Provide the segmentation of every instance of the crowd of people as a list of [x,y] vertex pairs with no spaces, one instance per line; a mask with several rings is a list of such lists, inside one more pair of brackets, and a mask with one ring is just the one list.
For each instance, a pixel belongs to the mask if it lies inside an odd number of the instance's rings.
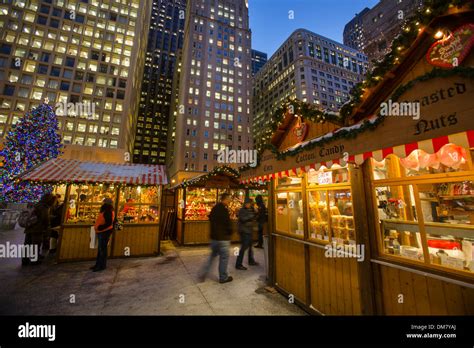
[[[201,283],[205,280],[212,266],[215,257],[219,256],[219,282],[224,283],[231,282],[234,278],[228,274],[228,270],[229,250],[231,241],[232,227],[228,206],[231,201],[231,196],[225,192],[220,198],[220,202],[215,205],[211,211],[209,218],[211,227],[210,234],[211,241],[210,245],[211,249],[211,254],[199,276]],[[243,263],[245,252],[248,251],[248,266],[254,266],[258,265],[254,258],[252,242],[253,231],[255,223],[258,223],[258,244],[254,247],[263,248],[263,235],[264,225],[267,221],[268,215],[262,196],[256,196],[256,207],[252,200],[247,197],[244,202],[243,206],[238,213],[238,230],[241,240],[241,245],[235,266],[236,270],[247,270]]]
[[35,262],[26,257],[22,259],[22,266],[40,264],[47,254],[53,255],[56,251],[57,242],[59,235],[58,229],[61,224],[61,215],[63,210],[64,204],[61,200],[61,195],[48,193],[43,195],[39,202],[37,204],[28,206],[31,215],[35,217],[35,222],[27,226],[24,231],[25,235],[25,240],[24,244],[30,246],[34,246],[40,253],[39,257]]
[[[48,193],[43,195],[39,202],[33,205],[28,206],[26,213],[25,230],[24,228],[25,238],[24,245],[35,248],[40,253],[38,259],[34,261],[27,257],[22,258],[22,266],[41,264],[43,259],[48,255],[55,255],[57,243],[59,236],[59,230],[64,209],[64,202],[61,202],[61,195]],[[115,215],[113,202],[110,198],[106,198],[103,202],[96,220],[94,227],[98,240],[96,264],[90,270],[97,272],[106,269],[107,257],[107,246],[114,229]]]

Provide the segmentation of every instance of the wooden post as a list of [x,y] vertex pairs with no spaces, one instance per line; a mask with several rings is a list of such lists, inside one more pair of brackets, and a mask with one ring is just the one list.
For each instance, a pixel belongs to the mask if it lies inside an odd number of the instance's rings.
[[160,202],[159,206],[159,210],[158,214],[159,218],[158,232],[157,230],[158,235],[158,239],[157,254],[160,255],[161,249],[161,234],[163,226],[163,222],[164,223],[166,218],[164,214],[162,214],[166,211],[162,208],[166,206],[164,199],[165,201],[166,199],[163,191],[163,186],[157,185],[160,196],[158,199],[159,203]]
[[369,180],[364,180],[363,172],[362,168],[351,165],[350,171],[354,212],[356,233],[356,243],[364,247],[364,260],[357,263],[357,267],[359,283],[359,294],[361,306],[361,314],[366,315],[374,315],[374,287],[371,262],[371,252],[370,248],[371,242],[369,236],[369,223],[367,213],[366,200],[364,182]]
[[[114,210],[115,214],[115,218],[118,219],[118,212],[119,206],[118,208],[120,196],[121,185],[117,185],[116,191],[115,206]],[[115,238],[114,234],[118,232],[116,231],[115,230],[111,237],[110,246],[110,254],[112,254],[108,256],[112,257],[115,245]]]
[[273,233],[275,230],[275,191],[274,189],[275,179],[272,178],[268,185],[268,192],[269,190],[267,207],[268,211],[267,233],[268,241],[268,277],[268,281],[272,286],[276,283],[275,274],[275,253],[273,239],[274,238]]
[[71,184],[67,184],[66,189],[64,200],[63,207],[61,214],[61,226],[57,243],[56,254],[56,262],[59,262],[59,258],[62,241],[62,238],[65,220],[69,206],[69,201],[71,186]]

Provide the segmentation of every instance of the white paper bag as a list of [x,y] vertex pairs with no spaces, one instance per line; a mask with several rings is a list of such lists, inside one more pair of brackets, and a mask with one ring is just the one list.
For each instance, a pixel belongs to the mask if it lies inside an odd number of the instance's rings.
[[96,249],[98,246],[98,238],[97,238],[94,226],[91,226],[90,231],[90,248],[92,249]]

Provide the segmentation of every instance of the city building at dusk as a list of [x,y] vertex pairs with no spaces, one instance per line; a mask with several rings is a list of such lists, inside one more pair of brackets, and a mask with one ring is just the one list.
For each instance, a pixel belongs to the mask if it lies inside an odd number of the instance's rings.
[[4,136],[24,113],[47,99],[50,105],[71,103],[80,107],[66,112],[58,110],[60,130],[67,150],[77,149],[69,154],[75,156],[90,156],[102,147],[110,155],[110,148],[126,152],[131,151],[137,114],[139,87],[141,83],[151,2],[134,0],[129,2],[92,0],[88,2],[56,1],[52,4],[44,1],[19,1],[0,5],[0,10],[10,15],[0,19],[3,34],[0,40],[0,137]]
[[137,121],[133,158],[134,163],[164,164],[166,159],[168,128],[169,119],[171,108],[173,79],[177,63],[177,51],[182,48],[184,37],[184,17],[186,6],[186,0],[154,0],[148,36],[148,45],[146,54],[144,71],[141,89],[140,104]]
[[370,9],[366,8],[356,15],[344,28],[343,37],[344,44],[365,53],[368,57],[369,63],[373,60],[378,60],[384,57],[390,50],[392,40],[402,31],[402,28],[408,18],[412,16],[423,4],[423,0],[380,0],[380,2]]
[[254,76],[253,95],[253,110],[254,114],[253,135],[257,144],[271,121],[272,113],[281,106],[283,102],[289,98],[295,98],[324,110],[337,112],[344,102],[348,100],[350,91],[358,82],[362,81],[367,68],[367,58],[363,53],[317,34],[304,29],[294,31],[290,36],[271,57],[261,70]]
[[185,34],[185,39],[182,51],[179,70],[178,95],[173,107],[173,116],[170,122],[171,133],[169,137],[168,159],[167,164],[171,179],[178,175],[178,180],[212,170],[218,163],[218,151],[226,149],[247,149],[252,146],[250,129],[252,124],[251,109],[251,36],[249,28],[247,0],[210,1],[192,0],[187,3]]

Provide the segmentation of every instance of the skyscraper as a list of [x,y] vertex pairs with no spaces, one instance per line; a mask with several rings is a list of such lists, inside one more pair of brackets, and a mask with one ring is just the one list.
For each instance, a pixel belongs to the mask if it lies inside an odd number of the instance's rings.
[[153,3],[145,65],[141,89],[140,107],[137,120],[137,131],[135,139],[133,158],[134,163],[164,164],[166,159],[168,125],[171,108],[172,89],[174,72],[177,65],[177,50],[182,48],[184,37],[184,27],[186,0],[153,0]]
[[288,39],[281,45],[264,66],[254,77],[253,94],[253,110],[254,114],[253,127],[253,135],[256,145],[271,121],[273,114],[287,98],[296,98],[304,102],[309,103],[323,110],[338,112],[343,103],[348,100],[350,91],[354,85],[362,80],[367,68],[367,57],[358,51],[327,38],[304,29],[299,29],[292,33]]
[[388,52],[391,46],[393,39],[400,33],[405,22],[416,10],[422,6],[424,0],[382,0],[371,9],[366,8],[347,23],[344,29],[343,38],[344,44],[356,49],[360,50],[368,56],[369,62],[382,59]]
[[252,76],[254,76],[264,65],[267,61],[267,54],[263,52],[252,49],[251,51],[252,67]]
[[218,150],[227,148],[234,149],[247,149],[252,146],[250,130],[251,122],[251,34],[249,29],[248,4],[246,0],[190,0],[187,5],[186,16],[185,37],[179,71],[178,95],[174,103],[173,117],[170,121],[170,127],[174,129],[169,138],[169,147],[167,164],[171,177],[178,180],[212,170],[218,159]]
[[59,103],[69,108],[57,109],[63,141],[68,150],[77,147],[77,151],[69,152],[73,156],[101,158],[97,154],[101,148],[109,155],[116,150],[123,153],[131,151],[135,132],[134,128],[138,103],[139,86],[142,74],[148,26],[151,9],[151,1],[91,0],[87,2],[57,0],[53,2],[17,0],[0,5],[0,13],[9,15],[0,17],[0,140],[23,114],[46,99],[54,106]]

